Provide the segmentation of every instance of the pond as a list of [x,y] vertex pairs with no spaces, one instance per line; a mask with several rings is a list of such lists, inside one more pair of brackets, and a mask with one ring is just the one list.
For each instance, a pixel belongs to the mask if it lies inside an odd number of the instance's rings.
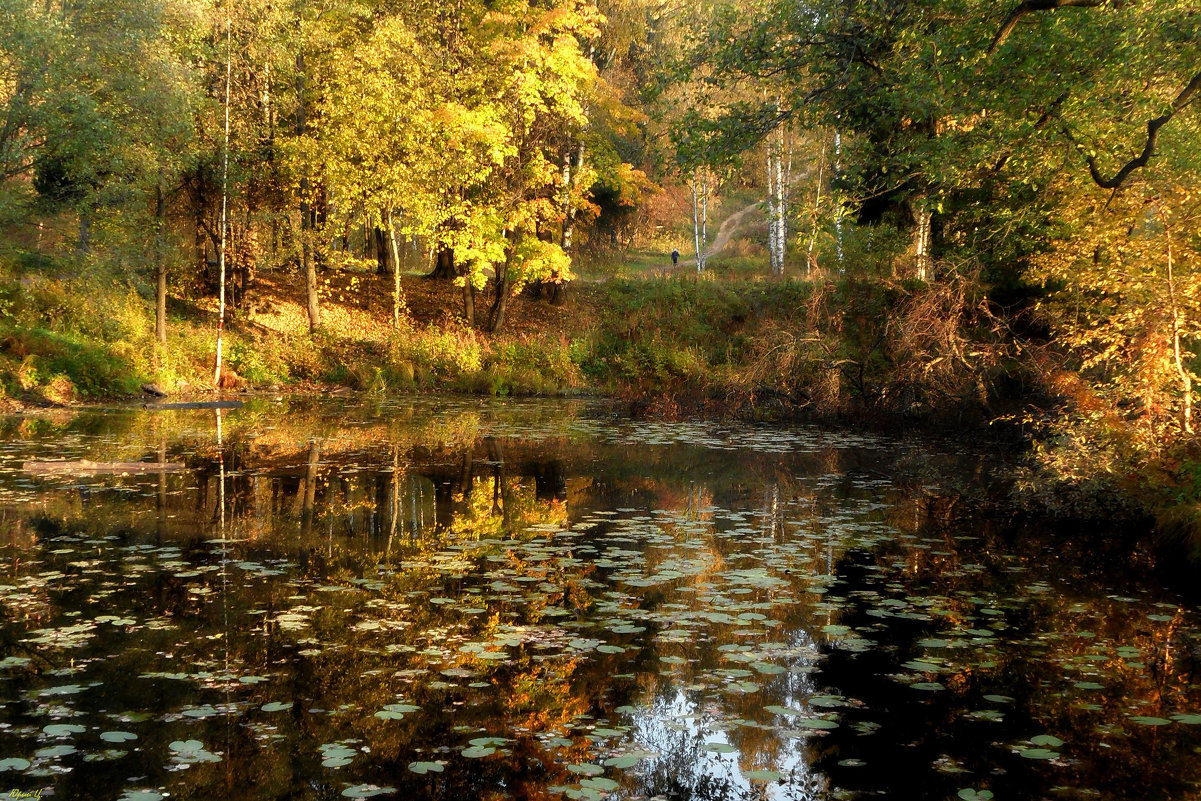
[[952,488],[987,481],[996,459],[948,445],[804,428],[770,428],[702,421],[658,423],[629,420],[598,402],[261,398],[230,411],[113,409],[15,417],[0,420],[0,609],[0,794],[16,790],[69,799],[516,799],[1187,798],[1201,792],[1201,619],[1195,605],[1164,584],[1140,540],[980,516]]

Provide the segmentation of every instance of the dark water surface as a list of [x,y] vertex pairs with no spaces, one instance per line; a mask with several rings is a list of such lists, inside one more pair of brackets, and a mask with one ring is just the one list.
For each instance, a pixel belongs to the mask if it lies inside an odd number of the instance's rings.
[[[66,799],[495,799],[508,798],[819,799],[834,798],[1023,799],[1201,798],[1201,619],[1195,606],[1160,584],[1142,547],[1107,533],[974,521],[946,489],[980,480],[991,459],[948,448],[803,428],[783,430],[703,423],[633,423],[587,402],[258,400],[217,420],[216,412],[123,410],[0,419],[0,795],[18,789]],[[165,463],[164,471],[119,477],[98,466],[37,464],[73,460]]]

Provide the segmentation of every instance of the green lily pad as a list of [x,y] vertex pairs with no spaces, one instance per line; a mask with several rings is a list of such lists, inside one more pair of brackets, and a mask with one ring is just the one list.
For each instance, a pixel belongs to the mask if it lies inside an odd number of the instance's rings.
[[602,767],[598,765],[590,763],[576,764],[568,765],[567,768],[570,772],[586,776],[596,776],[600,775],[604,772]]
[[958,791],[958,797],[964,801],[988,801],[994,798],[993,792],[986,790],[978,790],[971,788],[963,788]]
[[442,763],[438,762],[419,761],[409,763],[408,770],[414,773],[423,775],[430,772],[440,773],[444,771],[444,767]]
[[35,756],[41,758],[52,758],[61,756],[65,756],[76,753],[76,747],[69,745],[59,745],[40,749],[35,752]]
[[810,718],[797,721],[793,724],[803,729],[818,730],[827,730],[837,728],[839,724],[837,721],[824,718]]
[[15,771],[23,771],[30,767],[31,762],[23,758],[15,757],[0,759],[0,772]]
[[396,793],[396,788],[392,787],[383,787],[365,784],[349,787],[343,790],[341,794],[343,797],[360,799],[363,798],[369,798],[381,795]]
[[136,734],[122,731],[108,731],[100,733],[100,738],[106,742],[121,743],[126,741],[138,739]]
[[1057,758],[1059,754],[1053,750],[1042,748],[1021,748],[1018,752],[1023,758],[1039,760],[1049,760]]
[[1046,734],[1042,734],[1030,738],[1030,742],[1037,746],[1045,746],[1055,748],[1062,746],[1065,742],[1056,736]]
[[766,770],[755,770],[744,772],[745,777],[753,781],[761,781],[768,782],[781,780],[783,775],[777,771],[764,769]]
[[464,749],[461,753],[463,757],[475,759],[489,756],[496,753],[496,749],[489,746],[471,746]]
[[593,789],[605,793],[612,792],[620,788],[619,783],[606,777],[602,777],[598,776],[581,780],[581,787]]

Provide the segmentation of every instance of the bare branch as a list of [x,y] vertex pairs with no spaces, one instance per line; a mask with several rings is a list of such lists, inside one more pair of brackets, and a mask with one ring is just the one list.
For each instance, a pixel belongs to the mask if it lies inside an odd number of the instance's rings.
[[1159,130],[1201,92],[1201,71],[1198,71],[1174,100],[1169,110],[1162,115],[1147,122],[1147,137],[1142,153],[1131,159],[1111,178],[1106,178],[1100,173],[1094,156],[1088,156],[1087,161],[1091,177],[1098,186],[1107,189],[1118,189],[1134,170],[1146,166],[1155,151]]
[[1068,7],[1079,7],[1092,8],[1104,5],[1109,0],[1023,0],[1009,15],[992,41],[987,52],[988,57],[993,56],[998,49],[1010,35],[1023,17],[1031,13]]

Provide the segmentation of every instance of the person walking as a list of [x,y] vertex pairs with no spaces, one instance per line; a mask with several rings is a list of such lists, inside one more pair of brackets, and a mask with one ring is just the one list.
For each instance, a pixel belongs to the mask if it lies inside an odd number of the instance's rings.
[[679,256],[680,255],[678,249],[674,248],[671,254],[671,259],[673,268],[678,266]]

